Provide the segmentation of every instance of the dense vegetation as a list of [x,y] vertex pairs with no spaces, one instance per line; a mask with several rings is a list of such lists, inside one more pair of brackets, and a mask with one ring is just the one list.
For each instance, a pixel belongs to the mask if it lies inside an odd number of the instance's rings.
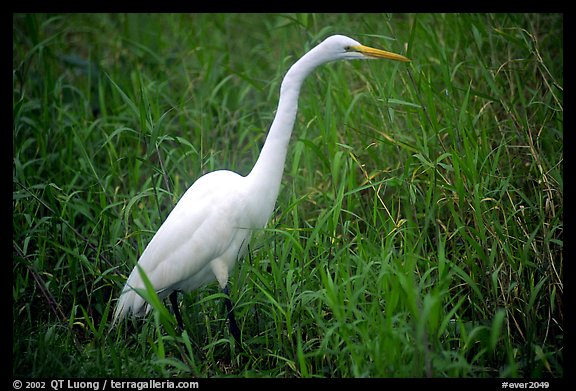
[[[364,15],[346,14],[236,15],[55,15],[13,15],[13,376],[114,376],[465,377],[563,376],[563,15],[504,14]],[[404,54],[414,60],[409,64],[380,61],[329,64],[317,70],[305,83],[275,216],[252,242],[250,254],[231,275],[231,293],[245,345],[241,349],[228,332],[222,294],[215,283],[185,296],[182,307],[187,332],[179,335],[168,304],[146,318],[111,327],[111,314],[118,294],[137,258],[183,192],[203,173],[222,167],[246,174],[257,157],[274,114],[282,75],[298,57],[332,32],[346,34],[368,45]]]

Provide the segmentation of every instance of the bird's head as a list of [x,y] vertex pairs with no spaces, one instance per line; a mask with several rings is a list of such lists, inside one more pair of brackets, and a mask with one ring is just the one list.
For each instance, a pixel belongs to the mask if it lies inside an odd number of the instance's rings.
[[351,38],[341,35],[332,35],[319,44],[316,48],[317,50],[322,52],[325,57],[331,60],[367,59],[376,59],[381,58],[400,61],[408,62],[411,60],[404,56],[386,51],[365,46],[356,41]]

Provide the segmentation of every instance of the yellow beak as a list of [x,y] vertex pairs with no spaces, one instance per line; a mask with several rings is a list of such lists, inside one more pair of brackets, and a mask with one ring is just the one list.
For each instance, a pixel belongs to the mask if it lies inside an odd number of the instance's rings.
[[393,60],[406,62],[410,62],[411,60],[404,56],[390,52],[374,48],[369,47],[362,45],[358,45],[353,47],[352,45],[351,50],[361,53],[368,57],[375,58],[383,58]]

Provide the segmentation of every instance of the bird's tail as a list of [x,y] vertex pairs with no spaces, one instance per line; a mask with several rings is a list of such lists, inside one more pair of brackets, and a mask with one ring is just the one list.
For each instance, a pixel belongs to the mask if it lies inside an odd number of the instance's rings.
[[115,325],[119,322],[128,317],[130,314],[139,315],[143,308],[145,303],[144,299],[133,289],[127,284],[124,288],[119,298],[114,311],[112,324]]
[[131,315],[142,316],[146,314],[150,309],[150,307],[139,292],[139,285],[141,285],[141,281],[139,278],[136,267],[129,277],[127,282],[122,291],[119,298],[114,311],[112,325],[114,325]]

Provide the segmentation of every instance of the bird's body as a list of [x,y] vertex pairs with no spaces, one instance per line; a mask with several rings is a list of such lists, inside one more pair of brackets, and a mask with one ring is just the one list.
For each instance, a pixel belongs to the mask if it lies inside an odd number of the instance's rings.
[[[244,178],[233,172],[222,170],[209,173],[198,179],[185,193],[150,242],[142,254],[138,263],[157,291],[160,298],[166,297],[173,291],[189,292],[217,278],[223,288],[226,284],[229,270],[233,267],[235,260],[244,253],[250,237],[252,226],[246,226],[243,211],[247,208],[249,194],[243,192],[244,188],[240,184]],[[144,288],[144,283],[136,267],[129,277],[117,308],[117,317],[123,317],[129,312],[143,314],[146,302],[133,288]],[[228,222],[225,224],[213,224],[214,221]],[[205,243],[213,243],[209,247]]]
[[246,176],[223,170],[208,173],[198,179],[185,193],[147,246],[129,277],[117,304],[114,314],[115,322],[131,314],[143,314],[150,308],[137,291],[145,287],[140,273],[144,272],[161,299],[177,291],[189,292],[216,279],[223,290],[227,286],[228,276],[235,264],[245,253],[253,230],[263,228],[272,214],[279,191],[288,145],[296,117],[298,100],[301,86],[307,75],[318,66],[329,61],[349,59],[382,58],[404,61],[410,61],[402,56],[363,46],[348,37],[332,35],[307,53],[290,68],[282,82],[277,112],[259,157],[251,172]]

